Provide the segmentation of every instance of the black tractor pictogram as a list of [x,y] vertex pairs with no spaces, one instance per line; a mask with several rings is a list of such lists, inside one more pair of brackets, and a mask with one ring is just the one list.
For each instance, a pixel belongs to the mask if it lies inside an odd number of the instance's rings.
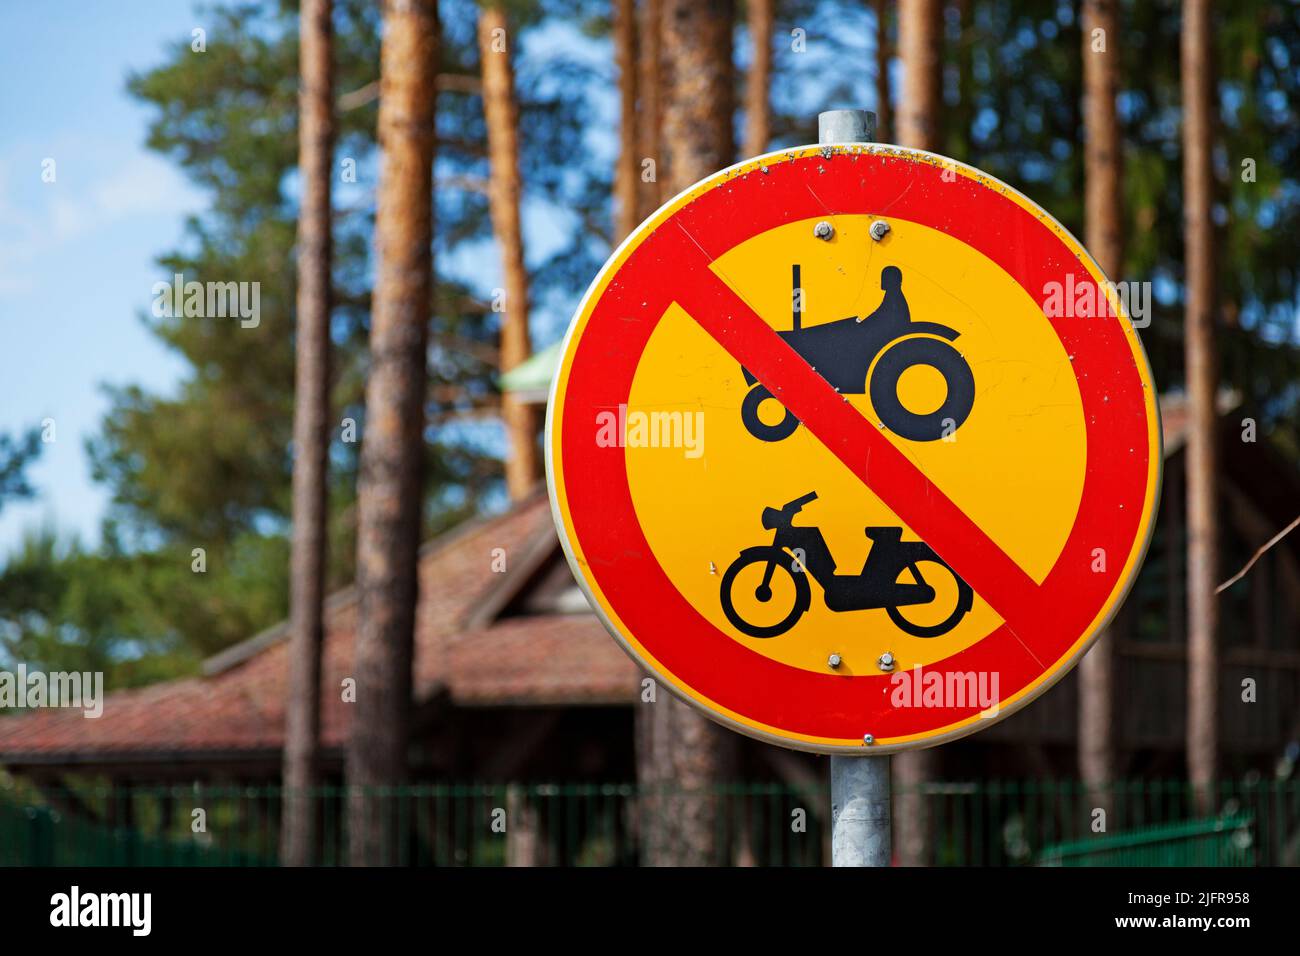
[[[868,317],[852,317],[803,328],[798,265],[793,266],[794,302],[793,329],[777,333],[832,386],[844,394],[868,394],[882,425],[901,437],[914,441],[934,441],[952,433],[964,423],[973,407],[975,388],[972,370],[959,351],[951,344],[961,333],[935,322],[913,321],[902,289],[903,273],[895,265],[882,268],[880,282],[885,295],[880,305]],[[779,404],[767,387],[746,369],[741,368],[747,384],[751,386],[741,406],[742,419],[751,436],[770,443],[783,440],[796,430],[800,420],[783,406],[784,417],[773,423],[764,422],[759,409],[767,402]],[[908,369],[921,365],[936,369],[946,382],[946,395],[940,407],[920,414],[906,408],[898,397],[899,380]]]

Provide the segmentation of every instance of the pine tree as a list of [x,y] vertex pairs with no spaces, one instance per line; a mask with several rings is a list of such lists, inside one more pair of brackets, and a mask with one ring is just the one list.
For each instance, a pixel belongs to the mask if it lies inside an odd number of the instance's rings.
[[616,68],[618,72],[619,106],[619,147],[614,177],[615,241],[622,241],[639,223],[638,186],[639,170],[637,134],[637,105],[638,99],[636,6],[634,0],[613,0],[613,27]]
[[[902,0],[899,6],[899,53],[903,68],[903,84],[897,116],[899,145],[933,151],[938,149],[942,134],[941,93],[943,41],[942,24],[942,4],[937,0]],[[892,769],[897,786],[895,818],[897,855],[904,865],[929,865],[933,835],[926,802],[920,790],[935,776],[936,755],[932,749],[906,751],[894,758]]]
[[281,833],[281,860],[288,865],[311,865],[317,842],[316,813],[310,790],[316,785],[320,724],[321,663],[326,572],[330,373],[331,233],[331,181],[333,161],[332,0],[303,0],[300,12],[300,73],[299,166],[303,191],[299,219],[291,577],[289,657],[290,689],[286,712],[284,760],[284,809]]
[[1214,188],[1212,161],[1215,91],[1212,47],[1213,29],[1210,0],[1187,0],[1183,7],[1182,44],[1183,159],[1186,278],[1186,327],[1185,336],[1188,419],[1186,446],[1188,640],[1187,727],[1187,754],[1189,775],[1201,814],[1213,812],[1218,767],[1219,669],[1217,579],[1219,552],[1217,414],[1218,361],[1215,338],[1217,269],[1213,218]]
[[749,157],[759,155],[767,151],[771,135],[770,93],[773,53],[774,0],[747,0],[747,19],[752,50],[752,61],[746,79],[744,156]]
[[371,368],[366,390],[366,417],[358,495],[356,698],[345,760],[349,795],[349,852],[352,865],[378,865],[394,861],[400,836],[396,803],[384,801],[377,789],[401,784],[406,779],[417,581],[417,556],[421,530],[426,345],[432,295],[432,202],[438,36],[436,0],[387,0],[384,8],[379,135],[383,157],[375,231],[377,271],[370,342]]
[[[1087,0],[1083,5],[1082,54],[1085,88],[1084,128],[1086,246],[1110,281],[1119,282],[1123,259],[1122,230],[1122,156],[1116,98],[1119,91],[1119,51],[1112,46],[1120,41],[1117,0]],[[1079,767],[1082,780],[1093,789],[1093,802],[1099,806],[1109,806],[1111,801],[1105,788],[1114,781],[1117,760],[1114,635],[1102,633],[1079,666]]]
[[[514,73],[511,63],[513,39],[504,9],[496,2],[488,4],[480,15],[478,32],[489,161],[489,206],[493,228],[501,256],[504,276],[504,308],[501,312],[500,370],[507,373],[531,355],[529,281],[524,259],[523,231],[520,213],[521,189],[519,170],[518,119]],[[505,467],[507,492],[512,500],[521,500],[531,493],[543,476],[538,439],[539,419],[536,407],[507,394],[502,397],[502,413],[509,447]]]
[[[651,795],[643,804],[641,841],[643,861],[652,865],[701,865],[718,862],[724,848],[719,846],[718,798],[710,791],[731,772],[735,736],[666,693],[658,694],[655,702],[638,705],[638,777]],[[667,77],[664,100],[664,137],[669,154],[670,190],[676,192],[732,163],[733,71],[731,37],[735,10],[729,0],[665,0],[662,12],[664,66]],[[672,792],[674,797],[655,796],[655,792]]]

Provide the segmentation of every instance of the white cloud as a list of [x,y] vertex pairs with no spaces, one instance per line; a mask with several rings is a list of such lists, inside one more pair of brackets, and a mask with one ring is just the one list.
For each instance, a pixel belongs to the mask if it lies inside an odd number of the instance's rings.
[[[14,295],[31,289],[30,264],[35,257],[56,253],[63,243],[79,239],[137,217],[174,216],[178,223],[187,212],[202,207],[202,197],[175,168],[156,156],[134,152],[113,165],[103,177],[89,181],[77,178],[66,165],[60,164],[56,183],[41,182],[38,169],[21,170],[12,151],[0,161],[0,295]],[[97,151],[83,143],[82,155],[94,155]],[[106,148],[97,155],[108,156],[114,151]]]
[[148,154],[142,158],[118,168],[114,173],[95,186],[92,195],[92,202],[103,221],[109,222],[132,215],[165,214],[181,214],[195,206],[198,200],[195,192],[175,168],[157,157]]
[[51,237],[56,243],[75,238],[89,231],[92,221],[92,212],[88,204],[60,196],[54,196],[50,204],[48,221]]

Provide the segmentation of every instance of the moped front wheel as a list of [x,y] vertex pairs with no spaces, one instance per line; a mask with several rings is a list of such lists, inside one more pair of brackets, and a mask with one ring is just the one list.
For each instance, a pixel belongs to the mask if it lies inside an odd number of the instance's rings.
[[806,573],[793,556],[783,549],[775,546],[760,546],[747,549],[728,567],[722,578],[720,590],[721,603],[728,621],[740,632],[750,637],[767,638],[779,636],[789,630],[810,607],[811,592]]
[[[910,635],[920,638],[938,637],[951,631],[971,609],[973,602],[973,592],[970,586],[945,563],[936,557],[917,560],[904,569],[911,573],[915,584],[929,586],[935,593],[934,599],[926,604],[885,606],[888,616],[899,629]],[[941,617],[950,606],[946,616]]]
[[[975,391],[973,374],[967,362],[951,344],[936,338],[914,337],[897,341],[881,355],[870,375],[869,392],[873,406],[882,423],[898,436],[915,441],[934,441],[952,433],[964,423],[972,410]],[[918,365],[930,366],[941,374],[947,387],[943,403],[938,408],[924,412],[911,410],[904,406],[899,396],[899,384],[904,373]]]
[[[749,433],[762,441],[773,442],[780,441],[792,434],[799,425],[799,419],[787,409],[780,405],[769,390],[761,384],[756,383],[750,390],[743,401],[741,411],[742,420]],[[784,417],[772,424],[765,422],[760,415],[760,407],[768,400],[779,407]]]

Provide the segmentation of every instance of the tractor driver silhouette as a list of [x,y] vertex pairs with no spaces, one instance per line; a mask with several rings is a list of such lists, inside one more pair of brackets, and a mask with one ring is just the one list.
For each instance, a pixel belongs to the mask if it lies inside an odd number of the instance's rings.
[[888,266],[881,271],[880,288],[886,293],[881,303],[871,314],[857,319],[858,323],[869,322],[878,328],[891,330],[891,338],[905,333],[910,322],[910,309],[902,291],[902,272],[898,267]]

